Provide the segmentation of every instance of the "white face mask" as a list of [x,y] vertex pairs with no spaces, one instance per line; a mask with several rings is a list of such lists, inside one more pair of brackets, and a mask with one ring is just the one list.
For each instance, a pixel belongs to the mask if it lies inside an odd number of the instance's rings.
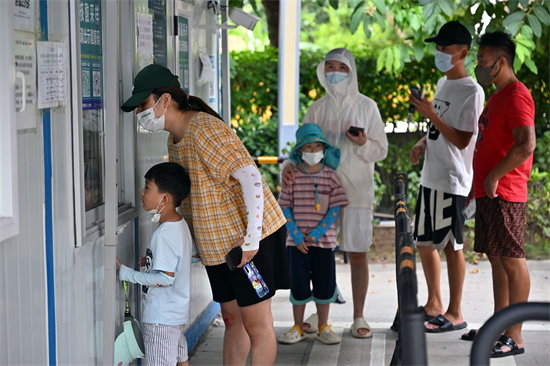
[[138,121],[144,129],[150,132],[154,132],[163,130],[164,128],[165,119],[164,115],[167,107],[161,116],[161,117],[157,118],[155,114],[154,109],[161,99],[160,97],[153,107],[146,110],[142,112],[137,114]]
[[158,204],[156,209],[148,211],[148,212],[152,214],[151,219],[152,222],[159,222],[161,217],[161,213],[165,206],[159,211],[158,209],[163,198],[164,198],[164,194],[161,198],[161,199]]
[[326,73],[326,78],[329,83],[333,84],[337,84],[341,82],[349,77],[349,73],[341,72],[336,72],[330,72]]
[[457,55],[461,53],[463,51],[460,51],[454,55],[447,54],[440,51],[436,50],[435,59],[435,64],[436,66],[440,71],[444,73],[450,70],[455,66],[458,61],[457,62],[453,64],[452,62],[452,58]]
[[323,158],[324,156],[324,152],[322,149],[321,151],[312,153],[302,151],[302,158],[303,162],[307,163],[308,165],[313,166],[320,162]]

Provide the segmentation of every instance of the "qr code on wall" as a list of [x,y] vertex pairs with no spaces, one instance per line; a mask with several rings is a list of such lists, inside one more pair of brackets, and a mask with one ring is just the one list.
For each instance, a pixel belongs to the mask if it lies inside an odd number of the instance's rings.
[[28,9],[30,8],[30,0],[15,0],[15,5],[16,7],[20,7]]
[[91,97],[91,92],[90,75],[90,71],[88,70],[82,70],[82,93],[84,98],[88,98]]
[[101,73],[98,71],[94,71],[93,74],[93,97],[101,97],[101,79],[100,81]]

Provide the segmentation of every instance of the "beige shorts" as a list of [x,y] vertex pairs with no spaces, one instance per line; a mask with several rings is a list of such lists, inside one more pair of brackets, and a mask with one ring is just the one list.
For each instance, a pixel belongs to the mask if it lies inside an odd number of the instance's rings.
[[373,210],[366,208],[350,208],[346,207],[340,210],[340,213],[336,221],[336,230],[340,237],[339,250],[347,252],[368,252],[372,244],[373,228],[372,224],[373,218]]

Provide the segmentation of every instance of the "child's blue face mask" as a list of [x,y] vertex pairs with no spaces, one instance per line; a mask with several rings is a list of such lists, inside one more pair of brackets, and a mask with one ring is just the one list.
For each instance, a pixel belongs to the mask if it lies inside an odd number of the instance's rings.
[[332,84],[336,84],[341,82],[349,77],[349,73],[339,72],[335,71],[337,72],[330,72],[326,73],[326,78],[328,82]]

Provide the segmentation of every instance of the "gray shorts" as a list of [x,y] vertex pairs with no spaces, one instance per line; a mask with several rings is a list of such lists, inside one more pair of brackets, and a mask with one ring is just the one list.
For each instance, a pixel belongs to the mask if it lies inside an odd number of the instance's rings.
[[145,346],[145,355],[148,366],[174,366],[178,362],[185,362],[188,358],[188,348],[186,339],[184,333],[185,325],[170,325],[160,324],[142,323],[142,330]]
[[340,235],[340,239],[339,250],[347,252],[368,252],[372,243],[373,231],[373,227],[372,223],[373,219],[373,210],[368,208],[353,208],[345,207],[340,210],[340,213],[335,223],[336,225],[336,230]]

